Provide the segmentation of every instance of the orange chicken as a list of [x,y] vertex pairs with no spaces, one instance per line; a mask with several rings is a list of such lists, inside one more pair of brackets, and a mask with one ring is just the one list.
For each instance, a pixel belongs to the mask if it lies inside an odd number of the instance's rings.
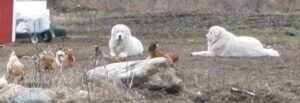
[[74,55],[73,54],[73,49],[69,49],[66,51],[58,50],[56,53],[55,62],[57,67],[61,68],[72,67],[74,65],[75,59]]
[[40,54],[40,63],[43,67],[45,69],[49,70],[53,70],[53,68],[54,70],[53,65],[55,58],[54,54],[50,51],[47,51],[43,50]]
[[64,59],[63,63],[65,67],[72,67],[74,65],[75,59],[74,55],[73,54],[73,49],[68,49],[65,53]]
[[148,50],[149,56],[150,58],[163,57],[164,57],[168,59],[173,63],[176,63],[174,62],[178,61],[179,57],[177,55],[164,53],[161,51],[156,48],[158,48],[158,44],[157,43],[153,43],[149,46]]
[[23,64],[16,55],[16,54],[13,50],[9,58],[9,60],[7,64],[7,72],[9,77],[13,76],[14,77],[20,77],[21,81],[24,77],[25,73],[24,69],[25,71],[25,68]]

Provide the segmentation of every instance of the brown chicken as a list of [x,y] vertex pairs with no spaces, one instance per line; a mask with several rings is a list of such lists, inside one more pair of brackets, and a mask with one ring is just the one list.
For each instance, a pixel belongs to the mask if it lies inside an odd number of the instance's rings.
[[148,50],[150,59],[151,58],[162,57],[164,57],[168,59],[173,63],[176,63],[174,62],[178,61],[179,57],[177,55],[164,53],[157,49],[158,48],[158,44],[157,43],[153,43],[149,46]]
[[25,68],[22,62],[21,63],[18,57],[17,57],[14,51],[12,51],[11,56],[10,54],[9,60],[7,64],[7,72],[9,77],[20,77],[21,80],[23,80],[25,73]]
[[126,61],[126,58],[119,56],[111,56],[110,58],[110,62],[114,63]]
[[[96,45],[92,47],[96,48],[95,49],[95,56],[98,57],[100,55],[101,56],[106,60],[112,63],[114,63],[126,61],[126,58],[118,56],[112,56],[108,55],[103,52],[101,51],[103,50],[100,50],[99,46]],[[118,50],[122,48],[118,47],[117,47]]]
[[72,67],[74,65],[75,59],[75,58],[73,54],[73,49],[68,49],[65,53],[64,61],[63,62],[65,63],[63,63],[65,67]]
[[40,53],[39,57],[40,55],[40,63],[43,67],[44,69],[49,70],[53,70],[54,68],[53,67],[55,59],[55,58],[54,54],[50,51],[46,51],[44,50]]

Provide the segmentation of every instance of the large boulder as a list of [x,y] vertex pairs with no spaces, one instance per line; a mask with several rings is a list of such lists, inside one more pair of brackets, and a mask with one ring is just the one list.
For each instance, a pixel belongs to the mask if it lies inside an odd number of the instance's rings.
[[57,98],[56,98],[57,96],[55,92],[49,89],[34,88],[30,88],[26,90],[21,93],[20,93],[15,97],[13,102],[16,103],[55,103],[57,102]]
[[15,97],[15,96],[24,91],[28,89],[28,88],[22,86],[17,84],[15,84],[11,83],[13,84],[8,84],[4,87],[0,89],[0,103],[11,103]]
[[98,67],[87,72],[87,77],[89,81],[99,81],[107,79],[113,79],[122,81],[124,83],[129,83],[128,85],[132,86],[136,86],[145,87],[151,90],[165,90],[168,92],[178,92],[181,88],[182,79],[179,78],[176,71],[174,64],[172,63],[168,60],[162,57],[158,58],[144,60],[134,61],[122,62],[110,64],[103,66]]
[[12,83],[13,84],[8,84],[4,87],[0,89],[0,103],[36,103],[56,103],[56,97],[57,97],[55,92],[51,90],[47,89],[35,88],[28,88],[21,85],[16,84]]

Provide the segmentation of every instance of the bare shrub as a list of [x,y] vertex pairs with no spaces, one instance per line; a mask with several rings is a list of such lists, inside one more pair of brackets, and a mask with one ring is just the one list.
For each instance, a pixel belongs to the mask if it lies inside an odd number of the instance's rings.
[[296,4],[295,6],[296,0],[271,0],[275,9],[278,11],[290,12],[291,11],[297,8],[295,8]]

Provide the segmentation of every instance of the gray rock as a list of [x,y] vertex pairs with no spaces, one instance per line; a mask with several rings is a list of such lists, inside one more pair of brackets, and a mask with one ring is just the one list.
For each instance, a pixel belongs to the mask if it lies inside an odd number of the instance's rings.
[[298,36],[300,33],[300,31],[292,27],[293,28],[287,28],[286,32],[284,34],[288,36]]
[[292,36],[297,36],[298,34],[297,35],[296,31],[289,30],[285,32],[285,35]]
[[173,63],[169,62],[167,59],[160,57],[162,58],[158,58],[143,60],[136,61],[120,62],[98,67],[94,69],[88,71],[87,74],[88,80],[93,81],[99,81],[107,79],[111,79],[120,80],[124,83],[129,83],[130,87],[133,86],[138,86],[145,87],[151,90],[161,90],[163,89],[171,93],[176,92],[174,93],[179,92],[180,89],[181,91],[181,86],[182,80],[177,75],[177,73]]
[[210,98],[209,93],[205,92],[198,91],[193,94],[194,99],[194,103],[209,103],[210,102]]
[[16,95],[28,89],[28,88],[22,86],[17,84],[8,84],[8,85],[0,89],[0,103],[8,103],[12,102]]
[[31,88],[29,89],[28,89],[21,93],[16,96],[13,102],[16,103],[57,103],[56,93],[54,91],[47,89],[49,90],[45,90],[40,88]]
[[88,91],[82,90],[81,90],[76,94],[81,97],[86,98],[88,97]]

